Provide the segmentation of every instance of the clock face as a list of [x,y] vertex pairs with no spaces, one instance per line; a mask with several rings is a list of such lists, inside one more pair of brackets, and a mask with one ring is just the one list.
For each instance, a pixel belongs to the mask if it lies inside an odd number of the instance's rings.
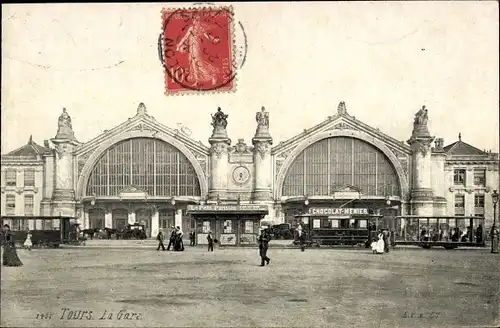
[[239,184],[243,184],[247,183],[250,177],[250,173],[248,169],[247,168],[243,166],[239,166],[234,169],[232,175],[235,182]]

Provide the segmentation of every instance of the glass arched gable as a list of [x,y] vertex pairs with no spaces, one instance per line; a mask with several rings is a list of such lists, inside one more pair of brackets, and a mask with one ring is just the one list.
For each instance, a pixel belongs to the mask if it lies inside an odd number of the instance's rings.
[[385,155],[381,151],[370,144],[359,139],[347,137],[333,137],[316,142],[309,146],[297,156],[289,168],[284,181],[282,193],[283,196],[325,196],[332,195],[334,190],[347,186],[359,187],[361,194],[369,196],[400,196],[400,183],[394,167]]
[[122,141],[112,146],[103,153],[91,172],[86,190],[86,195],[105,196],[118,196],[122,189],[131,186],[147,191],[149,196],[200,196],[200,184],[194,168],[186,156],[173,146],[161,140],[148,138],[135,138]]

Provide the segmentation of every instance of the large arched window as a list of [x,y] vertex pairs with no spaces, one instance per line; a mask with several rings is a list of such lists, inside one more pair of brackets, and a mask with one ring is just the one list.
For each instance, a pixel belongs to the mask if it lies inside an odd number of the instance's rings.
[[375,147],[359,139],[347,137],[333,137],[316,142],[309,146],[295,158],[286,175],[283,186],[283,196],[324,196],[331,195],[334,190],[347,186],[352,186],[360,189],[361,194],[369,196],[400,196],[400,186],[398,177],[394,168],[385,155]]
[[194,168],[186,156],[173,146],[161,140],[148,138],[135,138],[122,141],[114,145],[105,151],[95,165],[89,179],[86,192],[87,195],[104,196],[117,196],[125,187],[134,186],[148,192],[149,196],[200,196],[200,184]]

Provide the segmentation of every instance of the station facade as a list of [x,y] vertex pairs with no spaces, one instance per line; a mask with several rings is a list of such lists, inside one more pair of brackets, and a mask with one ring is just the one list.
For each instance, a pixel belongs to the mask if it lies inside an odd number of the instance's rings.
[[[351,213],[371,213],[389,216],[404,215],[471,215],[486,218],[486,229],[493,224],[492,190],[499,189],[499,154],[481,150],[463,141],[460,135],[457,141],[445,146],[442,138],[436,138],[427,130],[427,111],[424,107],[415,114],[414,127],[407,141],[399,141],[348,114],[345,102],[340,102],[336,113],[323,122],[286,141],[274,144],[269,127],[269,114],[264,108],[255,114],[256,131],[249,145],[241,137],[233,143],[226,133],[227,117],[220,108],[212,117],[213,132],[209,139],[209,145],[191,139],[185,131],[170,128],[155,120],[148,112],[143,102],[139,105],[135,116],[85,143],[79,142],[74,133],[70,116],[65,109],[59,118],[57,135],[40,146],[30,138],[27,144],[1,156],[1,207],[3,215],[72,216],[85,228],[121,228],[137,222],[145,225],[148,236],[155,236],[160,228],[180,225],[184,232],[194,230],[202,234],[215,229],[238,238],[256,233],[260,219],[274,223],[292,223],[296,215],[314,211],[347,215]],[[217,218],[220,213],[220,221],[209,221],[208,216]],[[37,225],[47,224],[42,219]]]

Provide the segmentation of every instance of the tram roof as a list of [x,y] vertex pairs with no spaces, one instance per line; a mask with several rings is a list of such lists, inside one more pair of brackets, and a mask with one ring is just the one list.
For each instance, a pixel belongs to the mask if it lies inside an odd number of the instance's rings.
[[37,219],[49,220],[60,219],[76,219],[76,217],[66,216],[1,216],[2,220],[7,219],[24,219],[22,220]]
[[484,219],[484,217],[468,216],[421,216],[411,215],[408,215],[404,216],[397,216],[397,218],[401,218],[420,219]]
[[338,219],[359,218],[379,218],[383,217],[383,215],[373,214],[354,214],[348,215],[320,214],[311,214],[305,213],[307,214],[299,214],[294,216],[297,217],[329,217],[327,218],[333,217],[330,219],[337,219],[334,217],[338,217]]

